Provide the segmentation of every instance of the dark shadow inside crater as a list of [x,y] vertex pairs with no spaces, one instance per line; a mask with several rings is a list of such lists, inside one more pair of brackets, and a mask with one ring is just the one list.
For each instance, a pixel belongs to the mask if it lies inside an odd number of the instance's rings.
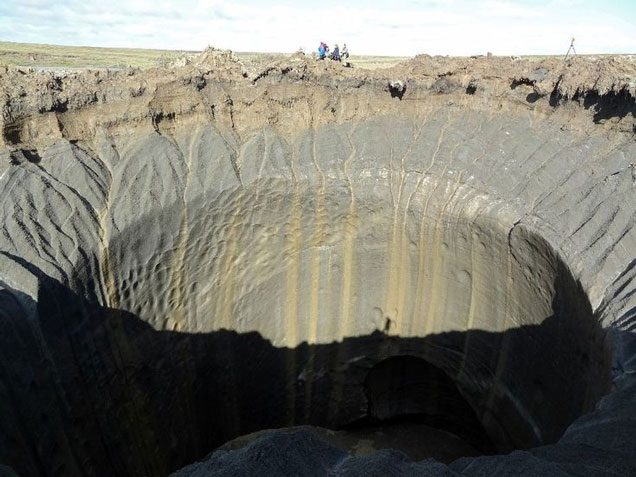
[[636,99],[626,90],[621,90],[617,92],[611,91],[602,95],[595,91],[586,94],[583,100],[583,104],[586,109],[592,108],[595,112],[594,117],[594,122],[598,123],[604,120],[615,118],[621,119],[631,114],[632,117],[636,117]]
[[408,355],[397,355],[388,358],[373,366],[365,378],[364,389],[368,404],[367,415],[355,424],[356,427],[370,427],[390,423],[417,423],[448,432],[460,438],[481,453],[493,453],[495,448],[473,409],[462,395],[453,379],[441,369],[420,358]]
[[[501,332],[474,330],[449,332],[418,338],[401,338],[378,332],[327,344],[301,344],[294,348],[277,348],[256,332],[240,334],[229,330],[198,334],[156,330],[131,313],[90,304],[68,288],[34,269],[40,280],[39,300],[36,305],[25,296],[5,289],[0,294],[0,405],[0,462],[11,466],[21,475],[165,475],[207,455],[214,448],[238,436],[259,430],[306,424],[341,429],[367,418],[390,419],[414,415],[430,417],[426,424],[447,430],[449,425],[465,439],[474,441],[485,434],[499,452],[554,442],[574,419],[592,408],[599,395],[607,391],[607,353],[603,332],[591,313],[579,313],[571,304],[583,293],[568,275],[560,274],[553,303],[554,314],[539,325],[518,327]],[[459,363],[454,374],[445,365],[450,359]],[[28,314],[29,306],[37,306],[37,319]],[[33,266],[5,253],[24,268]],[[489,442],[482,451],[492,450]]]

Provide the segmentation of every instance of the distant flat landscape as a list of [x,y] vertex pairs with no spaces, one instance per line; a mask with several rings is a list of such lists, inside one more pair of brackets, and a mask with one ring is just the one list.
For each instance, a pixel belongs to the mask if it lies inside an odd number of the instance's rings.
[[[0,41],[0,65],[46,68],[124,68],[128,67],[147,68],[165,66],[183,57],[196,55],[199,51],[187,51],[143,49],[48,45],[42,44],[19,43]],[[392,66],[409,58],[407,57],[377,56],[366,56],[352,55],[350,60],[357,67],[374,69]],[[242,60],[253,63],[269,60],[278,53],[235,52]]]

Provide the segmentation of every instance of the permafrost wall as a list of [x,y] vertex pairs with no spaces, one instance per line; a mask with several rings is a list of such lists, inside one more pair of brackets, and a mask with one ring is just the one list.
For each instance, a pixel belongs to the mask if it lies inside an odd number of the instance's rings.
[[[474,476],[492,469],[576,474],[634,472],[633,359],[636,189],[632,62],[580,60],[573,65],[484,60],[419,59],[386,72],[354,72],[293,57],[257,72],[244,71],[230,55],[207,53],[195,65],[164,71],[76,74],[73,78],[5,70],[1,194],[3,223],[0,238],[1,319],[0,350],[0,460],[22,475],[164,475],[204,456],[228,440],[257,430],[306,424],[344,429],[368,415],[370,371],[389,358],[407,356],[424,360],[449,376],[499,455],[461,459],[449,465],[457,473]],[[233,453],[221,450],[182,474],[245,473],[275,469],[283,473],[377,471],[386,465],[416,474],[440,469],[438,462],[413,463],[393,452],[355,458],[303,429],[256,436]],[[418,405],[400,400],[387,404],[393,413]],[[397,77],[407,87],[398,97],[388,85]],[[263,452],[261,446],[288,446],[287,453]],[[584,80],[596,68],[595,90]],[[452,421],[453,408],[439,410]]]

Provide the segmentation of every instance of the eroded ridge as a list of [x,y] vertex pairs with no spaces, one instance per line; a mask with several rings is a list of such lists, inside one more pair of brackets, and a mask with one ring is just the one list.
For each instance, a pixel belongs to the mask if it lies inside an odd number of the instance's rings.
[[[0,402],[9,410],[0,419],[0,460],[22,474],[164,475],[202,457],[225,441],[262,429],[308,424],[337,429],[416,414],[471,444],[488,440],[484,453],[528,452],[454,461],[452,470],[466,474],[495,465],[541,471],[609,468],[627,474],[634,470],[632,391],[636,231],[633,63],[629,59],[574,63],[420,58],[390,70],[372,73],[318,65],[298,56],[277,61],[258,73],[247,71],[233,57],[207,54],[194,64],[170,70],[84,73],[58,78],[53,74],[4,72],[0,81],[6,93],[3,120],[1,275]],[[369,464],[350,455],[350,438],[311,429],[253,436],[235,443],[246,463],[266,443],[294,438],[297,445],[277,464],[292,471],[309,449],[321,449],[325,469]],[[230,473],[240,468],[220,450],[206,461],[183,470],[187,475],[220,466]],[[378,453],[368,459],[407,466],[420,467],[394,453]],[[402,97],[394,97],[387,85],[398,77],[406,86]],[[588,76],[571,74],[584,67]],[[445,409],[443,398],[457,403]],[[35,98],[33,85],[44,86]]]

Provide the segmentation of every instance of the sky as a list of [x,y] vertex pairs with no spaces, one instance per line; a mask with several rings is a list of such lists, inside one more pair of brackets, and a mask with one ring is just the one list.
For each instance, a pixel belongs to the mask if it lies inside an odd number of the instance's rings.
[[293,0],[276,2],[260,0],[0,0],[0,40],[20,42],[113,47],[133,47],[184,50],[203,50],[207,45],[237,51],[292,52],[301,47],[308,51],[315,50],[320,42],[346,44],[352,54],[411,56],[422,53],[434,55],[470,55],[491,52],[496,55],[564,54],[574,36],[576,53],[636,53],[636,0],[366,0]]

